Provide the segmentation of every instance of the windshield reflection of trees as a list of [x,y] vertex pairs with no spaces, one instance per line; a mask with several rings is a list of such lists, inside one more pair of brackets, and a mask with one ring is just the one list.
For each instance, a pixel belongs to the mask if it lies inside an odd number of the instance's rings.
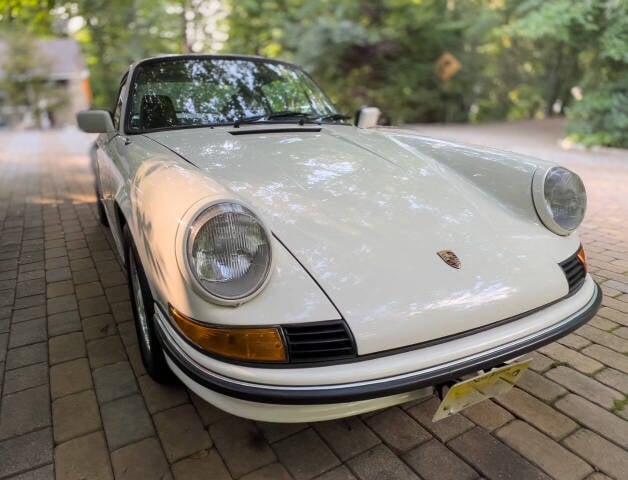
[[[316,117],[336,113],[334,106],[326,96],[306,74],[299,70],[283,64],[245,60],[215,59],[211,60],[172,60],[150,63],[140,67],[133,86],[132,97],[131,129],[141,128],[139,118],[148,112],[141,112],[142,98],[146,96],[165,96],[170,99],[176,112],[177,121],[173,127],[228,124],[245,117],[268,115],[272,113],[289,111],[306,113]],[[299,120],[288,116],[281,119],[286,122]]]

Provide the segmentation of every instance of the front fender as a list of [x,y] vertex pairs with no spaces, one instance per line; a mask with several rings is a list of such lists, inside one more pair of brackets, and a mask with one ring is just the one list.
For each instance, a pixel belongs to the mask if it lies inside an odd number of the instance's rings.
[[164,306],[171,304],[183,314],[202,322],[229,325],[262,325],[294,323],[338,319],[340,315],[318,286],[291,255],[275,238],[271,237],[274,260],[270,279],[262,292],[251,300],[236,307],[223,306],[212,303],[193,289],[177,258],[183,246],[177,241],[177,231],[187,228],[183,223],[189,221],[191,208],[200,211],[206,205],[221,199],[234,199],[235,195],[192,166],[174,160],[144,161],[139,167],[129,189],[129,198],[132,211],[129,226],[156,300]]
[[532,197],[532,179],[536,170],[550,168],[556,164],[518,154],[486,147],[479,147],[454,143],[448,141],[423,137],[414,134],[397,131],[385,135],[404,148],[419,156],[426,156],[435,160],[459,175],[484,192],[492,196],[503,207],[531,222],[543,226],[536,212]]

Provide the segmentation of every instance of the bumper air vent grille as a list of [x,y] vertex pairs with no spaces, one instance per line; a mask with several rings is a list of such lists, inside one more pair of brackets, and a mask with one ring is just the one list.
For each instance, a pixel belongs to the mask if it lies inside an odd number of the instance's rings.
[[578,252],[572,256],[559,264],[563,271],[567,280],[569,287],[569,295],[573,294],[581,287],[585,280],[586,275],[586,271],[585,267],[578,257]]
[[354,341],[345,322],[341,321],[329,321],[306,324],[284,325],[283,329],[287,343],[291,363],[326,362],[356,357],[356,350]]

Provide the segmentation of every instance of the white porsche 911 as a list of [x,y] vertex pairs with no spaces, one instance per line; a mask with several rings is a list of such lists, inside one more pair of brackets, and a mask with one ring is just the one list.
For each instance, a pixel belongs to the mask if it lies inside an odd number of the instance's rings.
[[78,114],[78,123],[85,132],[100,133],[93,152],[100,220],[109,226],[127,270],[142,358],[149,375],[162,382],[178,377],[195,393],[221,409],[243,417],[280,422],[324,420],[365,412],[423,397],[434,388],[444,397],[435,420],[511,388],[529,363],[519,357],[578,328],[597,312],[602,293],[587,271],[586,259],[576,231],[586,211],[586,193],[580,177],[565,168],[515,154],[425,138],[404,130],[359,128],[351,126],[304,70],[287,63],[255,57],[190,55],[152,58],[133,64],[123,78],[114,112],[86,111]]

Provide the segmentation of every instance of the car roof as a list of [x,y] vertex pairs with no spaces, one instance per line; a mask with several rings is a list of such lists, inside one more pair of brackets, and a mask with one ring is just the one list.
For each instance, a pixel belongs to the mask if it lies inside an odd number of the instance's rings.
[[296,69],[303,70],[300,66],[284,61],[260,56],[233,54],[214,54],[192,53],[187,53],[185,54],[165,54],[142,59],[130,65],[129,70],[130,72],[140,65],[157,61],[168,60],[191,59],[222,60],[244,60],[256,62],[281,64],[289,66]]

